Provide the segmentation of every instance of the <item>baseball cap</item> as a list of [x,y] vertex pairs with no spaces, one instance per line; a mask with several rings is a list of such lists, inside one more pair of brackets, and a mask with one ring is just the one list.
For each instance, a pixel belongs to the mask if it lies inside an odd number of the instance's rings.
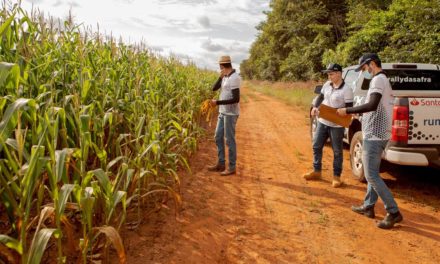
[[361,70],[363,66],[363,65],[367,64],[372,61],[380,62],[380,60],[379,56],[375,53],[364,53],[359,59],[359,66],[354,70],[357,72]]
[[332,72],[337,71],[341,71],[342,73],[342,67],[338,64],[334,63],[330,63],[325,70],[321,71],[324,73]]

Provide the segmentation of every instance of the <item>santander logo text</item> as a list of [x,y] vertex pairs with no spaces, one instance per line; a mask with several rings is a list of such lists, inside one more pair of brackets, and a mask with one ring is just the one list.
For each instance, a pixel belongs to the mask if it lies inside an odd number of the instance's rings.
[[410,102],[411,105],[416,106],[439,106],[440,108],[440,99],[430,98],[425,98],[417,100],[416,98],[413,98]]
[[440,106],[440,100],[438,99],[421,99],[421,106]]

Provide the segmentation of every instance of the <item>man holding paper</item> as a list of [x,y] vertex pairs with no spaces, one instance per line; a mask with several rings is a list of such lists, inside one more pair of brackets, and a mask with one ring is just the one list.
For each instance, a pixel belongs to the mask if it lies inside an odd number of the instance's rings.
[[[330,136],[334,156],[333,165],[333,177],[332,186],[336,188],[342,185],[340,178],[342,172],[343,154],[343,145],[344,127],[320,117],[318,119],[316,131],[313,140],[313,171],[304,175],[304,179],[309,180],[315,180],[321,178],[323,146]],[[331,62],[323,72],[328,74],[328,80],[323,86],[320,94],[315,101],[314,106],[311,111],[311,115],[314,116],[320,114],[318,109],[321,104],[334,108],[340,108],[353,106],[353,93],[352,88],[345,84],[344,80],[342,78],[342,67],[338,64]]]
[[395,199],[380,175],[380,167],[382,154],[391,136],[393,109],[393,103],[392,88],[389,80],[385,73],[381,67],[381,61],[379,57],[376,53],[365,53],[359,60],[359,65],[356,71],[361,71],[366,79],[371,79],[368,92],[366,98],[366,103],[355,107],[337,109],[337,113],[342,116],[349,114],[358,114],[363,113],[362,120],[363,147],[362,154],[362,160],[365,177],[368,183],[367,190],[363,204],[359,206],[352,206],[353,211],[371,218],[375,218],[374,207],[380,196],[384,204],[387,214],[384,219],[377,224],[378,227],[384,229],[390,229],[397,223],[401,222],[403,218]]

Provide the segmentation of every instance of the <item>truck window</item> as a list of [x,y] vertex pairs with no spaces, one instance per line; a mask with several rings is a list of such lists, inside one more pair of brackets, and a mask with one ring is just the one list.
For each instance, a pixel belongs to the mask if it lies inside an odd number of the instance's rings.
[[344,78],[344,82],[352,88],[353,91],[355,87],[355,82],[357,79],[359,75],[359,72],[355,72],[355,70],[353,69],[349,70],[348,70]]
[[[384,70],[386,73],[390,81],[393,90],[413,90],[436,91],[440,91],[440,71],[434,70],[415,70],[409,69],[407,70]],[[363,80],[362,86],[362,90],[368,90],[370,80]]]

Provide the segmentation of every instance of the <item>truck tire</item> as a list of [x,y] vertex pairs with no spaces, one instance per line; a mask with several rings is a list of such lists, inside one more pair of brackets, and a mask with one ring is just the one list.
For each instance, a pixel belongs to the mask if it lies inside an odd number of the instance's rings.
[[352,139],[350,143],[350,160],[352,171],[354,177],[361,182],[365,182],[366,181],[364,173],[364,168],[362,162],[362,146],[363,142],[362,137],[362,133],[363,132],[359,131],[354,134]]

